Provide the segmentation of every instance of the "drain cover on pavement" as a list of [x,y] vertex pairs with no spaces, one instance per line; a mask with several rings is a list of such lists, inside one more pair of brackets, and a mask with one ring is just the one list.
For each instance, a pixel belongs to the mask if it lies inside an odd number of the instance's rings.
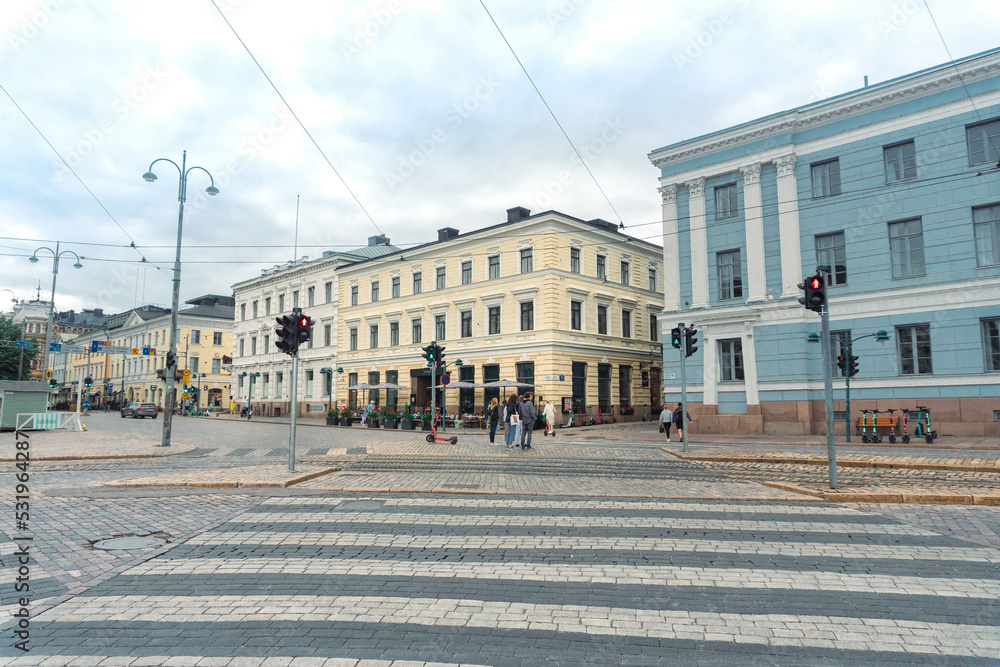
[[104,550],[127,550],[142,549],[160,546],[164,544],[165,540],[153,537],[122,537],[102,540],[93,544],[94,548]]
[[357,501],[345,501],[336,506],[336,510],[375,510],[380,509],[383,503],[380,501],[359,500]]

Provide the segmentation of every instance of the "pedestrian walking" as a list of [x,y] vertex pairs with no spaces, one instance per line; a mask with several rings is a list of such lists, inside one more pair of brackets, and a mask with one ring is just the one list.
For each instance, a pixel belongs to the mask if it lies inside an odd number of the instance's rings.
[[499,403],[498,399],[494,397],[490,403],[488,412],[489,428],[489,436],[490,444],[494,446],[498,443],[495,442],[495,435],[497,428],[500,415],[499,414]]
[[684,437],[683,426],[684,424],[682,415],[686,415],[688,424],[693,421],[693,420],[689,413],[687,412],[682,403],[678,403],[677,407],[674,411],[673,416],[674,425],[678,433],[679,437],[682,441]]
[[516,432],[517,417],[516,404],[516,396],[511,396],[508,400],[504,408],[505,437],[506,449],[512,449]]
[[236,416],[236,404],[234,399],[231,399],[229,411],[229,416]]
[[532,432],[536,418],[536,412],[534,404],[532,400],[534,394],[527,392],[518,407],[521,426],[520,441],[520,445],[522,449],[531,449]]
[[545,420],[545,435],[555,436],[555,412],[551,401],[547,401],[543,409],[543,413]]
[[670,442],[670,429],[673,420],[673,416],[670,410],[664,405],[659,416],[659,428],[661,433],[665,433],[667,442]]

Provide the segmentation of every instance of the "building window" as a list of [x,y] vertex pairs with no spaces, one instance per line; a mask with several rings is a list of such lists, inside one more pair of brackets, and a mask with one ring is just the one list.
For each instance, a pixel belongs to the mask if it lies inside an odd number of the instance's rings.
[[[357,408],[358,390],[348,390],[348,404],[350,408]],[[354,386],[358,384],[358,373],[349,373],[347,386]]]
[[422,320],[418,318],[411,321],[411,343],[413,344],[422,343]]
[[436,289],[442,290],[446,288],[446,267],[436,267]]
[[580,256],[581,252],[579,248],[570,248],[570,272],[579,274],[581,272],[580,261]]
[[[380,383],[380,373],[377,371],[372,371],[368,373],[368,385],[376,385]],[[369,391],[369,399],[374,402],[377,407],[381,405],[380,401],[379,390],[373,389]]]
[[515,364],[516,382],[528,385],[535,385],[534,366],[534,362],[519,362]]
[[[462,414],[472,414],[476,412],[475,399],[476,388],[461,388],[459,391],[459,406]],[[459,370],[459,378],[461,382],[466,382],[471,384],[475,384],[475,366],[471,365],[463,365]]]
[[520,272],[525,273],[533,271],[533,248],[526,248],[521,250],[520,251]]
[[582,301],[572,300],[571,303],[571,330],[582,330]]
[[743,297],[742,284],[741,258],[739,249],[717,253],[717,264],[719,299],[724,300],[738,299]]
[[917,375],[932,374],[930,331],[929,324],[896,327],[900,371],[900,375]]
[[830,234],[818,235],[815,238],[817,265],[826,265],[831,267],[829,286],[835,286],[847,284],[845,237],[843,231]]
[[839,164],[838,159],[828,161],[812,165],[811,169],[812,185],[812,196],[816,198],[841,194],[841,188]]
[[278,296],[279,299],[278,312],[284,312],[285,308],[285,297],[283,294]]
[[389,326],[390,326],[390,338],[389,342],[390,346],[399,346],[399,322],[391,322]]
[[371,302],[379,302],[379,282],[377,281],[371,283],[370,286]]
[[437,340],[446,340],[446,315],[435,315],[435,331]]
[[256,300],[252,302],[252,318],[255,319],[258,317],[258,303]]
[[650,340],[654,342],[659,342],[660,338],[658,327],[658,322],[656,314],[650,313],[649,317],[650,325]]
[[973,126],[967,128],[967,142],[970,165],[989,162],[996,163],[1000,158],[1000,119]]
[[332,290],[333,282],[326,282],[324,286],[324,293],[325,303],[331,303],[332,299]]
[[587,407],[586,402],[587,366],[586,362],[571,362],[572,377],[571,383],[572,391],[571,408],[574,414],[585,412]]
[[292,307],[294,308],[298,308],[299,306],[299,291],[297,290],[292,292]]
[[412,274],[412,294],[418,294],[422,292],[422,272],[417,272]]
[[604,412],[609,412],[611,404],[611,364],[598,364],[598,397],[599,411]]
[[462,311],[460,314],[461,337],[465,338],[472,337],[472,311]]
[[715,187],[715,219],[720,220],[735,217],[738,213],[737,192],[736,183]]
[[598,254],[596,257],[596,277],[599,279],[606,279],[606,256]]
[[500,278],[500,259],[499,255],[493,255],[488,258],[489,276],[490,279],[495,279]]
[[521,331],[530,331],[534,329],[534,303],[529,301],[520,303],[520,317]]
[[220,346],[222,345],[223,332],[213,332],[213,345]]
[[190,341],[190,345],[200,345],[200,330],[191,330],[190,335],[191,336]]
[[987,319],[982,321],[982,326],[983,344],[985,355],[985,370],[989,372],[995,372],[1000,371],[1000,319]]
[[[199,371],[199,367],[200,361],[199,357],[191,357],[189,361],[189,369],[192,375],[196,375]],[[195,379],[194,383],[198,382]]]
[[621,268],[621,284],[626,285],[630,285],[630,262],[623,260],[620,262]]
[[604,335],[608,335],[607,316],[607,305],[597,305],[597,324],[598,334]]
[[[398,390],[388,389],[386,392],[386,406],[398,406]],[[393,384],[398,384],[398,371],[386,371],[386,383]]]
[[621,407],[631,407],[632,403],[632,367],[627,365],[619,365],[619,385],[620,403]]
[[846,356],[848,344],[851,334],[850,330],[842,330],[840,331],[833,331],[830,333],[831,343],[831,359],[832,377],[837,378],[841,378],[845,377],[845,373],[838,365],[838,359],[842,356]]
[[500,313],[500,306],[491,306],[488,309],[489,335],[496,335],[500,333],[501,326]]
[[262,386],[263,390],[262,393],[262,398],[266,399],[268,398],[269,382],[269,373],[262,373]]
[[623,309],[621,312],[621,319],[622,337],[627,338],[631,338],[631,325],[632,311]]
[[266,315],[270,315],[271,313],[271,299],[270,297],[266,297],[264,301],[265,316]]
[[219,374],[221,371],[221,359],[216,358],[212,360],[212,364],[211,371],[212,374]]
[[257,338],[255,337],[251,337],[251,355],[256,355],[257,345]]
[[269,343],[270,339],[269,334],[264,334],[262,352],[266,355],[269,351]]
[[244,356],[245,352],[245,339],[241,338],[239,341],[239,354],[241,357]]
[[973,219],[977,258],[977,265],[981,267],[1000,264],[1000,204],[988,206],[973,209]]
[[313,307],[315,304],[315,287],[311,286],[307,288],[307,307]]
[[331,325],[327,324],[328,325],[324,325],[324,346],[329,347],[331,344],[331,334],[332,332]]
[[373,325],[370,325],[370,334],[369,347],[373,349],[378,348],[379,344],[379,328],[377,324]]
[[472,284],[472,261],[466,261],[461,263],[461,278],[462,284]]
[[275,398],[282,399],[283,381],[283,373],[279,371],[276,375],[276,387]]
[[401,294],[401,279],[398,275],[391,278],[391,294],[392,298],[399,298]]
[[314,385],[314,372],[311,370],[307,370],[305,373],[305,395],[308,397],[313,395]]
[[657,272],[655,268],[650,268],[648,271],[648,289],[653,292],[657,291]]
[[893,278],[907,278],[925,275],[924,247],[922,236],[921,219],[889,223],[889,238],[892,269]]
[[359,286],[355,285],[350,286],[350,302],[352,306],[358,305],[359,301]]
[[913,140],[884,148],[884,157],[886,182],[891,183],[916,177],[915,146]]
[[351,327],[349,330],[349,350],[354,351],[358,350],[358,329],[355,327]]
[[720,378],[722,382],[739,382],[744,381],[744,371],[742,349],[742,339],[734,339],[718,340],[720,364]]

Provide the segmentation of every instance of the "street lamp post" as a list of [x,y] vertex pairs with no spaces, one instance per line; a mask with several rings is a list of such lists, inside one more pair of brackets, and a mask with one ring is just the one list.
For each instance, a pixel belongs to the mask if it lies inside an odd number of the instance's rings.
[[[889,335],[884,329],[879,331],[849,339],[844,342],[845,372],[845,426],[846,442],[851,443],[851,414],[850,383],[851,373],[850,366],[852,362],[853,350],[853,344],[858,341],[866,338],[873,337],[880,343],[886,343],[889,339]],[[819,342],[819,338],[814,334],[810,334],[807,341],[811,343]]]
[[82,268],[80,258],[75,252],[67,250],[59,251],[60,244],[57,242],[55,250],[45,247],[41,247],[35,250],[29,261],[36,264],[39,260],[37,254],[44,249],[53,255],[53,274],[49,313],[47,318],[45,346],[42,351],[44,361],[42,371],[46,370],[48,366],[49,356],[49,347],[51,343],[54,317],[54,300],[59,264],[59,259],[61,255],[66,254],[72,255],[77,259],[73,267],[77,269]]
[[175,393],[174,376],[176,370],[177,332],[181,267],[180,259],[181,255],[184,205],[186,198],[188,174],[194,170],[200,170],[206,173],[212,182],[205,192],[212,197],[220,192],[214,185],[214,179],[209,171],[200,166],[186,167],[186,149],[182,156],[182,162],[179,166],[172,160],[165,158],[158,158],[151,163],[148,171],[142,176],[146,182],[155,182],[157,178],[151,169],[157,162],[164,161],[174,165],[179,170],[179,184],[178,195],[179,207],[175,259],[173,271],[173,283],[168,361],[172,361],[164,370],[166,385],[165,405],[161,446],[166,447],[170,446],[172,419],[172,411]]
[[[446,408],[445,404],[446,400],[446,387],[442,389],[442,406],[441,404],[442,413],[441,430],[446,430]],[[448,362],[442,365],[442,375],[446,373],[448,366],[462,367],[463,363],[462,359],[456,359],[452,362]],[[434,415],[432,415],[432,420],[434,419]],[[436,389],[431,390],[436,392]]]
[[328,414],[332,408],[332,398],[334,393],[334,389],[337,383],[334,382],[334,373],[340,374],[344,373],[344,369],[340,366],[335,369],[331,368],[321,368],[320,371],[321,374],[329,375],[330,377],[328,381],[329,386],[328,407]]

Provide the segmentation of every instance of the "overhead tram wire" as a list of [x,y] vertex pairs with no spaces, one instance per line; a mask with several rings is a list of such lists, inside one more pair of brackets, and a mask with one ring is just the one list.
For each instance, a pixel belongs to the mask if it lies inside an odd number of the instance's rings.
[[[51,143],[40,129],[21,107],[1,83],[0,88],[41,138],[57,156],[59,159],[100,207],[129,240],[132,244],[122,247],[129,247],[135,250],[141,258],[141,263],[148,263],[148,261],[138,249],[135,243],[135,240],[121,224],[117,220],[77,173],[68,163],[59,152]],[[167,272],[158,266],[157,268],[162,271]]]
[[246,51],[269,84],[285,105],[296,121],[342,184],[347,191],[371,223],[380,234],[384,233],[357,196],[306,127],[292,107],[265,71],[254,55],[219,7],[215,0],[210,0],[223,20]]
[[484,0],[480,0],[481,5],[532,86],[567,141],[605,199],[611,209],[619,220],[621,228],[625,228],[624,222],[592,171],[585,161],[574,143],[556,116],[523,64],[510,43],[486,6]]

